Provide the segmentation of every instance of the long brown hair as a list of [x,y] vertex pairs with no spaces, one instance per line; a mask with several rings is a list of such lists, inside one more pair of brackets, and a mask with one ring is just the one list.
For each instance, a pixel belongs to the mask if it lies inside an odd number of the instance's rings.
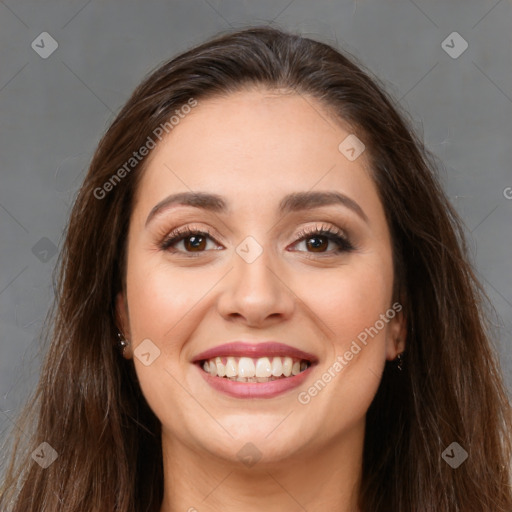
[[[255,86],[290,91],[319,101],[337,118],[347,123],[365,144],[392,235],[397,297],[403,305],[407,320],[407,345],[404,371],[398,372],[387,363],[378,392],[367,414],[360,507],[363,512],[459,512],[480,511],[511,512],[511,411],[484,313],[485,296],[468,262],[462,224],[440,187],[435,160],[414,133],[398,105],[384,91],[382,85],[352,58],[325,44],[267,27],[258,27],[225,34],[184,53],[159,67],[137,88],[101,140],[73,207],[61,256],[55,308],[50,317],[50,343],[37,390],[18,425],[25,432],[33,431],[29,445],[24,447],[22,434],[16,439],[0,502],[2,512],[158,511],[163,497],[163,480],[160,424],[141,393],[132,362],[122,359],[116,349],[115,295],[124,287],[126,237],[133,200],[146,159],[134,166],[99,199],[97,191],[124,165],[153,132],[191,98],[197,101]],[[58,452],[57,460],[44,470],[30,458],[31,452],[44,440]],[[469,454],[467,460],[454,470],[441,455],[455,441]]]

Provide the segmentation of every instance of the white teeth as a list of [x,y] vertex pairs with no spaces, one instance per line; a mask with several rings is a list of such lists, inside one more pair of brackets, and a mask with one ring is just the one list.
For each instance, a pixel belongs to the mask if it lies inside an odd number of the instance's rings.
[[217,368],[217,375],[220,377],[224,377],[226,374],[226,370],[225,366],[222,362],[222,361],[220,357],[216,357],[215,359],[215,363]]
[[249,357],[230,357],[217,357],[203,362],[202,366],[203,370],[212,376],[225,377],[231,380],[246,382],[266,382],[280,378],[294,376],[307,369],[310,365],[307,361],[296,359],[289,357],[263,357],[256,359]]
[[289,357],[285,357],[283,361],[282,367],[282,371],[284,376],[288,377],[291,375],[293,362],[291,358]]
[[[248,357],[241,357],[238,364],[238,376],[247,378],[251,377],[258,376],[258,371],[255,367],[254,363],[252,359]],[[259,359],[258,362],[259,365]]]
[[236,377],[238,374],[238,366],[234,358],[235,357],[229,357],[227,358],[226,369],[226,376],[229,377]]
[[272,375],[277,377],[282,375],[282,362],[280,357],[274,357],[272,360]]
[[260,358],[257,360],[256,369],[256,377],[261,378],[266,377],[270,377],[272,374],[272,369],[271,364],[268,358],[266,357],[262,357],[264,358]]

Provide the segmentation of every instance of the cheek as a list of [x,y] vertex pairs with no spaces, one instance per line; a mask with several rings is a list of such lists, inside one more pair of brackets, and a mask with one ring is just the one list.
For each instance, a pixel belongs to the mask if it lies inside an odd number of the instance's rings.
[[394,311],[390,311],[392,295],[392,272],[384,261],[375,259],[340,268],[336,274],[315,281],[316,293],[309,296],[313,302],[308,304],[325,324],[329,327],[327,344],[329,348],[326,359],[317,373],[316,378],[309,383],[309,387],[301,389],[297,399],[309,416],[322,418],[322,432],[317,435],[327,442],[332,433],[348,429],[362,421],[377,391],[386,356],[386,338],[391,319],[395,316]]
[[[142,340],[149,339],[159,348],[159,356],[147,367],[134,355],[135,368],[142,391],[148,403],[159,419],[165,424],[182,424],[187,415],[193,416],[199,413],[194,407],[189,395],[179,383],[182,378],[180,373],[184,355],[183,348],[191,333],[197,325],[197,306],[214,284],[213,276],[173,268],[161,262],[153,264],[150,259],[135,254],[128,268],[127,287],[131,332],[135,351]],[[172,409],[172,420],[170,415]]]
[[361,332],[370,327],[389,309],[392,297],[392,274],[390,263],[385,261],[369,262],[361,260],[355,264],[342,267],[335,272],[326,272],[324,276],[320,273],[315,277],[313,288],[309,280],[303,280],[297,285],[301,287],[300,297],[307,297],[307,304],[314,310],[329,329],[329,336],[333,338],[336,351],[345,350],[345,346],[355,339]]
[[209,278],[207,274],[195,272],[178,268],[172,268],[164,263],[152,265],[134,258],[128,274],[128,303],[130,307],[130,317],[132,333],[138,339],[145,337],[153,338],[162,342],[170,337],[172,331],[179,328],[180,323],[192,312],[194,307],[214,284],[214,280]]

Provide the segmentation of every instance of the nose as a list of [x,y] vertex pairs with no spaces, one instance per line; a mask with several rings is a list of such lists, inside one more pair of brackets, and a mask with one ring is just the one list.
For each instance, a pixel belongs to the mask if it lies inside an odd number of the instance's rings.
[[233,268],[224,281],[224,288],[218,300],[218,311],[227,320],[231,321],[236,320],[250,327],[261,327],[280,322],[290,318],[293,313],[296,302],[296,297],[285,281],[285,276],[279,271],[276,261],[272,259],[270,251],[265,250],[255,261],[249,263],[235,253],[233,257]]

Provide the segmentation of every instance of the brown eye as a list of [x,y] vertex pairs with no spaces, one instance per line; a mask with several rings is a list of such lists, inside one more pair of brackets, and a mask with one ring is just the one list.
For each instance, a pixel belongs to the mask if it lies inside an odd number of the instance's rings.
[[[325,237],[324,237],[317,236],[306,239],[306,246],[307,248],[311,248],[314,252],[324,252],[327,248],[329,244],[329,240]],[[311,241],[315,241],[312,244]]]
[[[210,233],[187,228],[183,230],[175,230],[166,237],[160,245],[161,250],[177,253],[191,254],[196,253],[197,255],[208,250],[207,248],[208,240],[216,242],[210,234]],[[177,247],[182,243],[183,247]]]
[[203,250],[206,246],[206,237],[193,235],[194,236],[185,237],[181,239],[184,241],[184,246],[186,250],[195,251],[199,251]]
[[[343,232],[337,230],[335,231],[331,228],[318,228],[301,232],[298,236],[300,237],[296,244],[304,243],[307,251],[298,251],[301,252],[306,252],[326,254],[338,254],[353,251],[355,248]],[[332,250],[327,250],[331,241],[336,247]]]

